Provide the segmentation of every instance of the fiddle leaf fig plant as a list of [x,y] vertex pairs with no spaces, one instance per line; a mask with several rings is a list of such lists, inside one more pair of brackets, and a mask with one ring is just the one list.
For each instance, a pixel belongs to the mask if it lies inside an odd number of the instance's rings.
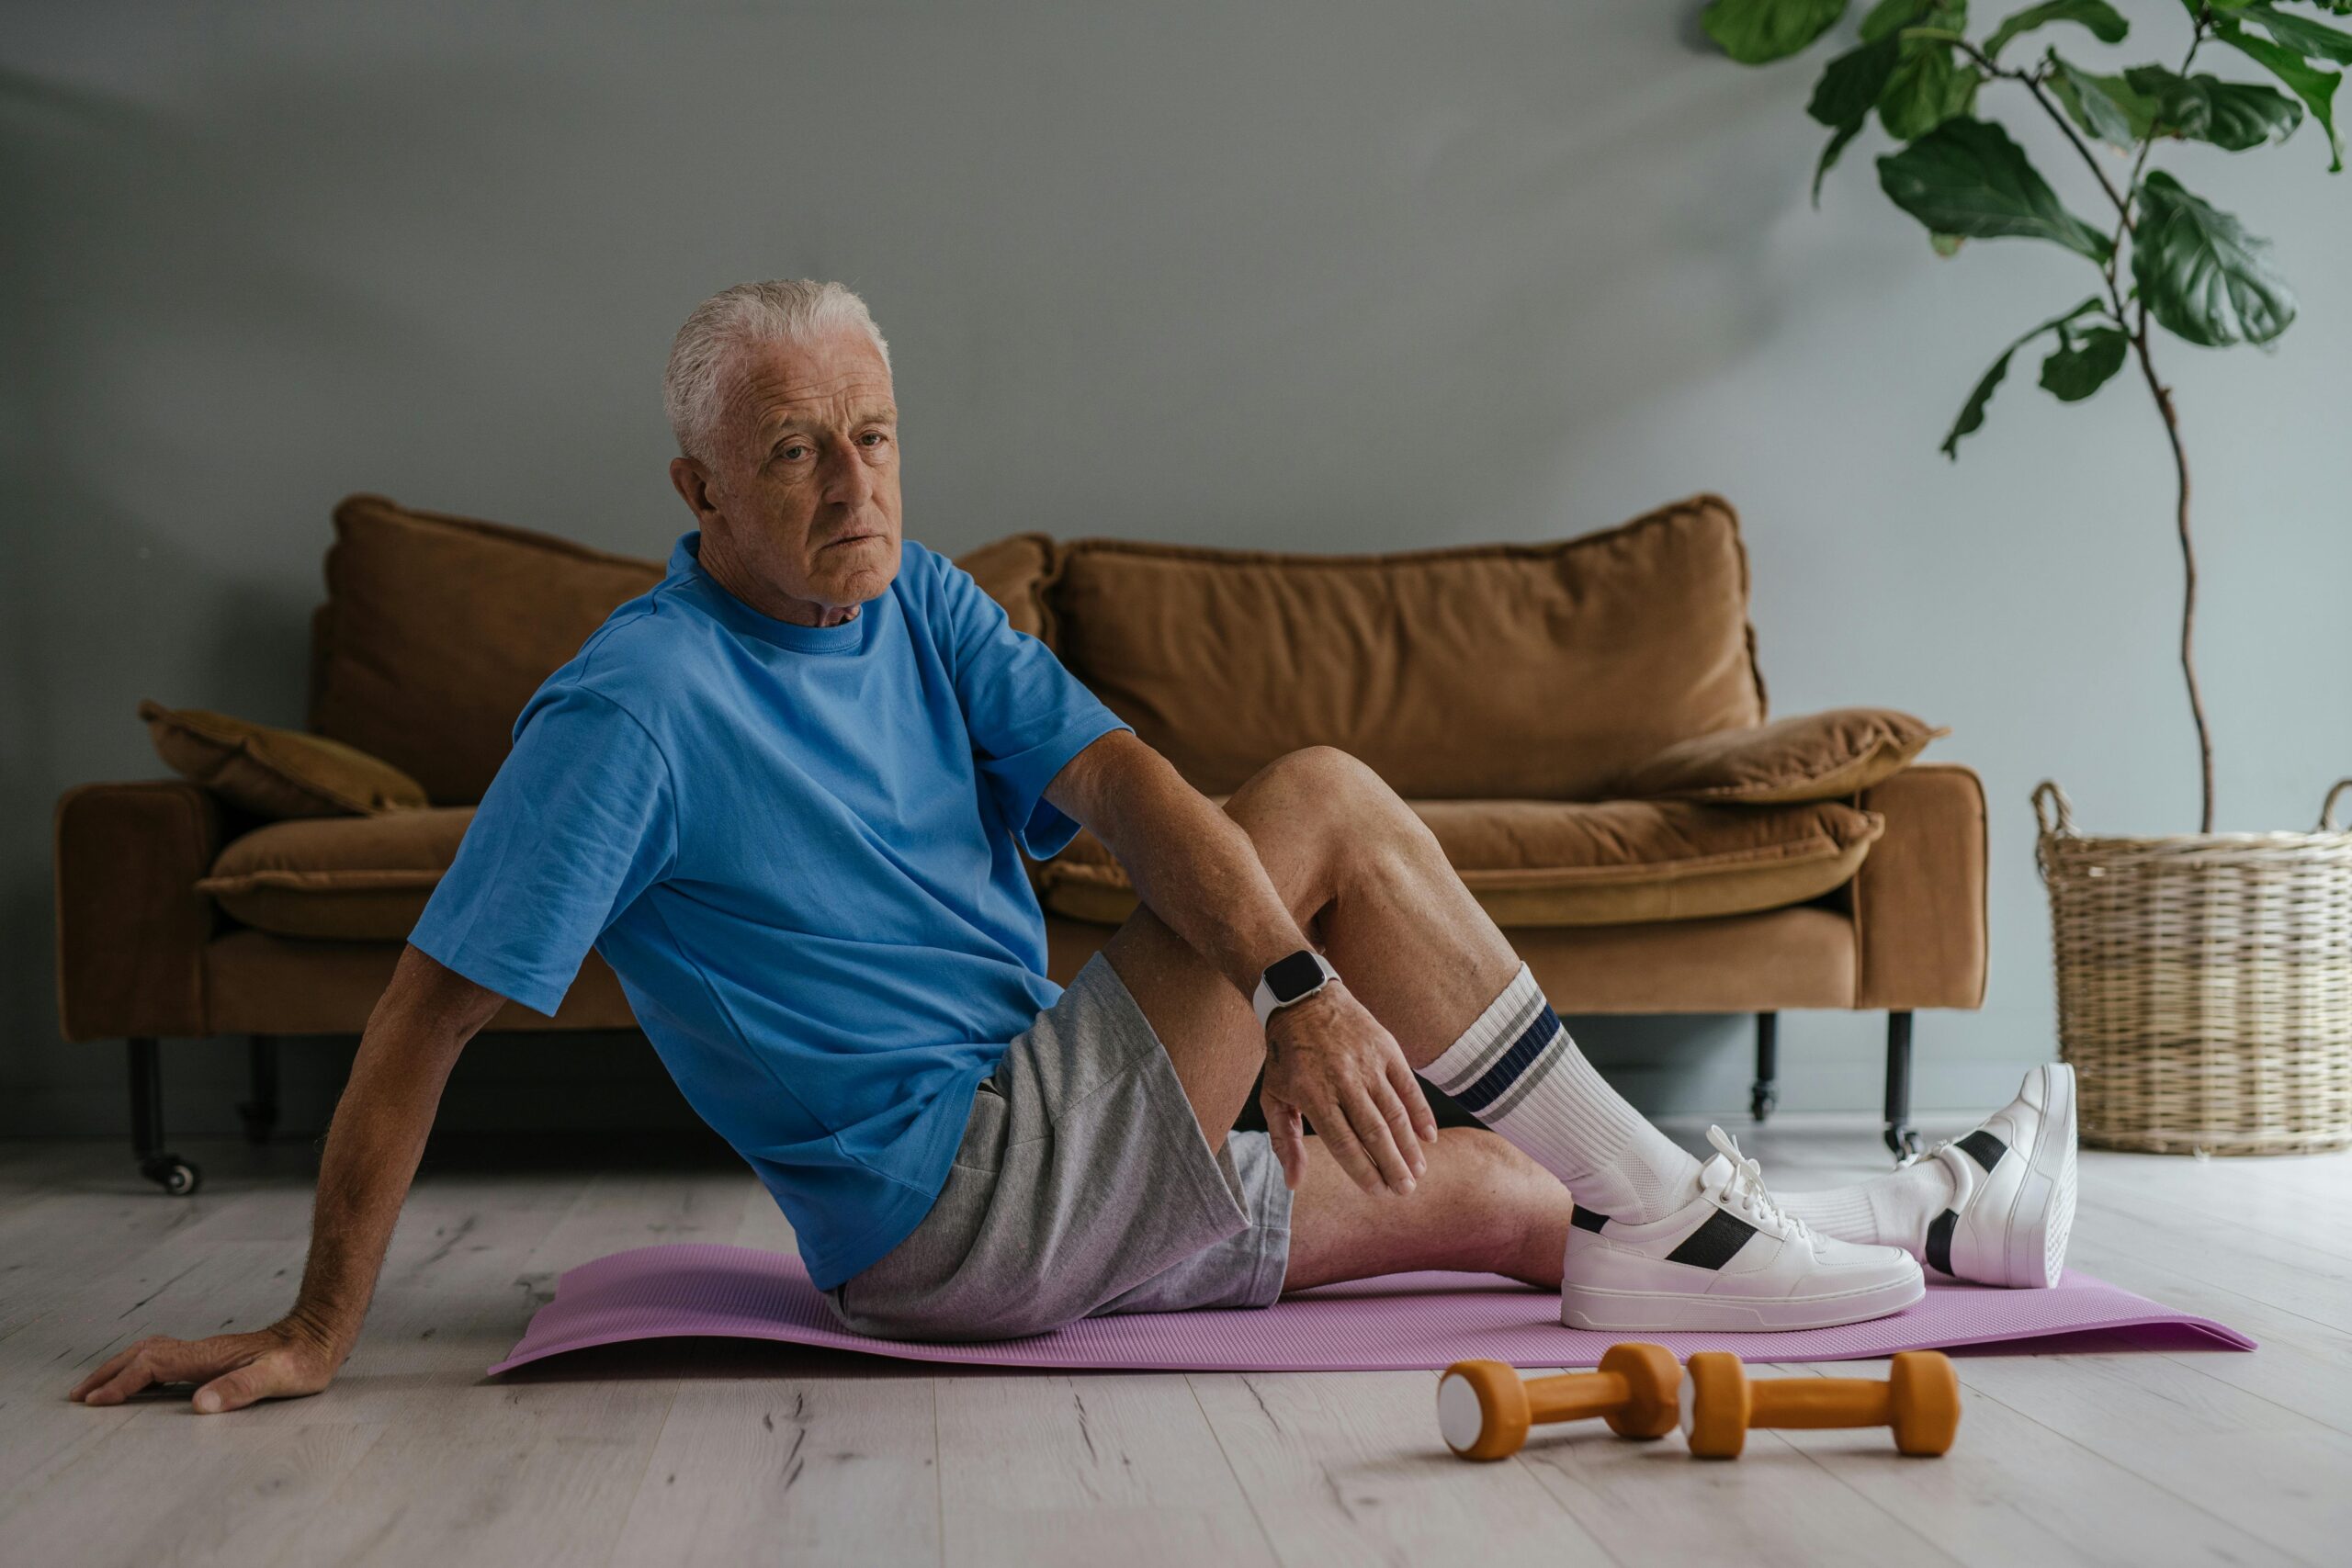
[[[2082,47],[2123,44],[2131,24],[2108,0],[2044,0],[2014,11],[1972,42],[1966,0],[1878,0],[1860,19],[1857,43],[1827,61],[1806,109],[1830,134],[1814,167],[1813,195],[1872,119],[1899,146],[1876,159],[1881,189],[1925,229],[1938,254],[1952,256],[1970,240],[2027,238],[2064,247],[2092,270],[2097,291],[2011,341],[1970,390],[1940,448],[1951,458],[1982,423],[2018,353],[2046,345],[2039,384],[2062,402],[2081,402],[2135,364],[2167,437],[2177,476],[2176,525],[2186,575],[2179,653],[2201,759],[2202,832],[2214,821],[2212,745],[2193,659],[2197,577],[2190,527],[2190,476],[2177,406],[2155,366],[2156,328],[2197,346],[2270,345],[2296,319],[2296,297],[2269,260],[2269,243],[2150,162],[2160,142],[2190,141],[2241,153],[2287,141],[2310,120],[2326,144],[2331,174],[2344,167],[2333,102],[2345,65],[2352,65],[2352,28],[2322,17],[2352,17],[2352,0],[2180,0],[2189,32],[2179,60],[2096,71],[2076,62]],[[1736,62],[1762,66],[1804,51],[1844,17],[1851,0],[1713,0],[1702,27]],[[2072,208],[1986,108],[1997,105],[2051,122],[2097,189],[2093,220]],[[2219,59],[2250,62],[2270,80],[2241,81],[2191,69]]]

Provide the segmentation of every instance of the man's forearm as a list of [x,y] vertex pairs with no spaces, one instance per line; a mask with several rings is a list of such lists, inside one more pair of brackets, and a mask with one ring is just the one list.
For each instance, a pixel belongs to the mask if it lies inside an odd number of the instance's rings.
[[411,947],[404,951],[391,985],[371,1016],[334,1115],[323,1156],[314,1206],[311,1247],[296,1305],[285,1319],[288,1325],[341,1362],[356,1342],[384,1257],[425,1144],[446,1081],[465,1044],[495,1011],[503,999]]
[[287,1321],[340,1363],[356,1345],[386,1252],[427,1139],[448,1069],[448,1058],[402,1041],[373,1040],[364,1043],[334,1116],[323,1154],[313,1213],[311,1245],[298,1299]]
[[1124,766],[1123,787],[1105,791],[1096,831],[1127,872],[1145,905],[1248,998],[1267,964],[1308,944],[1307,939],[1275,887],[1245,829],[1182,779],[1159,754],[1138,745]]

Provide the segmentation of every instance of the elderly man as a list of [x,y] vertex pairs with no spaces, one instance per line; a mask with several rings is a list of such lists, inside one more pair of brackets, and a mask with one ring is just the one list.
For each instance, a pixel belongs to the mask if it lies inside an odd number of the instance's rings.
[[[1033,1333],[1091,1313],[1264,1305],[1284,1291],[1407,1269],[1498,1271],[1561,1292],[1564,1322],[1605,1329],[1761,1328],[1837,1324],[1894,1311],[1919,1297],[1922,1252],[1946,1271],[2001,1284],[2050,1283],[2072,1212],[2072,1081],[2052,1068],[1978,1134],[1886,1179],[1813,1200],[1814,1224],[1775,1201],[1728,1138],[1704,1166],[1645,1122],[1599,1077],[1413,812],[1349,756],[1309,746],[1272,761],[1219,808],[1195,792],[947,559],[901,537],[899,424],[887,346],[861,301],[840,286],[787,280],[733,288],[699,306],[676,338],[664,392],[680,450],[670,476],[695,518],[657,588],[620,608],[537,694],[515,725],[515,743],[372,1016],[323,1154],[310,1262],[292,1312],[264,1332],[141,1343],[83,1380],[74,1397],[111,1404],[153,1382],[195,1382],[201,1412],[323,1389],[351,1350],[451,1064],[504,998],[552,1013],[592,945],[610,961],[642,1026],[692,1105],[745,1156],[790,1219],[809,1273],[847,1325],[872,1335],[968,1339]],[[1064,990],[1045,977],[1044,922],[1016,852],[1052,855],[1084,824],[1130,871],[1144,906]],[[1415,1073],[1453,1093],[1489,1127],[1438,1131]],[[1268,1134],[1228,1134],[1261,1067]]]

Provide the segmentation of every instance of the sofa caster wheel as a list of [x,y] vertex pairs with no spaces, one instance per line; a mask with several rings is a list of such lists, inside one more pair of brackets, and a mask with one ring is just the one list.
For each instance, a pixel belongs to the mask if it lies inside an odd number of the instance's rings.
[[1905,1123],[1888,1126],[1883,1134],[1883,1140],[1899,1163],[1917,1156],[1921,1151],[1923,1143],[1914,1128]]
[[175,1155],[166,1153],[151,1156],[141,1162],[141,1173],[144,1178],[158,1184],[169,1196],[183,1197],[193,1195],[200,1188],[201,1175],[199,1168]]
[[1761,1123],[1767,1121],[1777,1105],[1778,1096],[1776,1085],[1759,1081],[1751,1086],[1750,1109],[1751,1118],[1755,1122]]

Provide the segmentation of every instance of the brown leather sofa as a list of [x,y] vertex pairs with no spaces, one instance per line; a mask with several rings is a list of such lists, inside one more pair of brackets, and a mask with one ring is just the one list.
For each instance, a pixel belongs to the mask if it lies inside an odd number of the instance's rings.
[[[1556,545],[1496,546],[1367,557],[1288,556],[1020,535],[962,558],[986,590],[1204,792],[1224,795],[1276,755],[1312,743],[1350,750],[1411,800],[1564,1013],[1753,1012],[1758,1020],[1754,1115],[1771,1110],[1780,1010],[1884,1010],[1889,1015],[1885,1117],[1890,1146],[1906,1147],[1912,1011],[1980,1005],[1985,972],[1984,804],[1977,777],[1959,765],[1908,765],[1933,732],[1860,709],[1769,725],[1747,611],[1747,562],[1730,506],[1702,496],[1606,532]],[[129,1040],[135,1142],[144,1172],[171,1190],[193,1190],[197,1170],[164,1148],[157,1081],[158,1040],[242,1033],[253,1039],[254,1098],[240,1109],[257,1140],[275,1123],[276,1038],[358,1032],[507,747],[513,716],[612,607],[658,580],[661,567],[524,531],[354,497],[339,506],[313,637],[310,728],[413,774],[434,804],[419,809],[262,821],[187,780],[85,784],[61,798],[55,820],[60,1009],[68,1040]],[[1100,843],[1085,836],[1035,873],[1056,977],[1067,979],[1135,905],[1124,874]],[[633,1028],[616,977],[594,954],[552,1020],[508,1004],[490,1030]]]

